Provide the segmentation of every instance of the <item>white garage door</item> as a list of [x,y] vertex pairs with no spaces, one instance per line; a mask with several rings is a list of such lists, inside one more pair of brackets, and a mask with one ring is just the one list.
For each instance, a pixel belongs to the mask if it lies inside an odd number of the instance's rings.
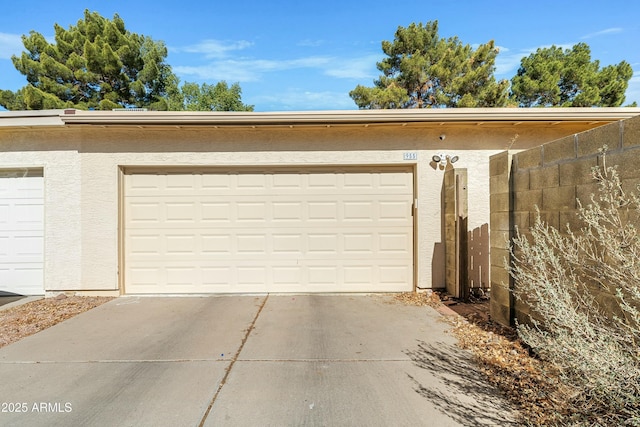
[[411,169],[387,167],[374,169],[289,169],[143,172],[130,170],[125,175],[124,217],[125,293],[135,293],[357,292],[404,291],[413,290],[413,177]]
[[13,293],[27,295],[44,294],[43,277],[43,176],[41,170],[34,171],[26,170],[0,170],[0,294]]

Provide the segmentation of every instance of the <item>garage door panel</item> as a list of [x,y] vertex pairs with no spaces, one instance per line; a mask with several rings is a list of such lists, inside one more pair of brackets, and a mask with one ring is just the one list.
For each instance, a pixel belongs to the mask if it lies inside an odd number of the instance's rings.
[[380,284],[384,287],[387,285],[396,286],[400,286],[412,277],[412,273],[411,269],[405,265],[383,265],[379,267],[377,274],[378,280]]
[[378,249],[381,254],[388,256],[399,255],[403,257],[409,256],[412,251],[412,242],[405,233],[381,232],[378,236]]
[[[413,179],[412,174],[393,173],[392,168],[386,170],[372,171],[368,169],[338,172],[330,170],[323,172],[316,167],[313,172],[276,170],[269,172],[262,169],[254,171],[241,169],[237,171],[212,173],[208,170],[183,174],[176,172],[143,172],[132,170],[129,174],[131,178],[127,184],[127,194],[133,196],[140,195],[151,198],[155,194],[166,196],[219,195],[243,195],[262,194],[266,191],[277,190],[273,192],[284,195],[302,192],[306,194],[349,194],[356,195],[379,194],[381,189],[385,191],[393,189],[396,194],[413,194]],[[394,168],[399,171],[405,168]]]
[[301,202],[288,200],[278,201],[277,200],[272,202],[271,206],[272,208],[272,221],[276,223],[288,223],[295,222],[299,223],[304,221],[305,204]]
[[9,254],[18,262],[42,262],[44,258],[42,248],[44,243],[44,239],[42,234],[38,232],[34,233],[28,232],[16,232],[10,242],[10,247]]
[[162,236],[155,234],[144,234],[136,233],[134,234],[127,234],[126,253],[127,251],[127,258],[147,256],[159,256],[162,251]]
[[263,223],[269,220],[267,202],[240,201],[235,204],[236,212],[236,223],[256,222]]
[[250,260],[240,261],[232,265],[222,262],[198,269],[190,262],[173,261],[159,267],[152,263],[147,267],[141,266],[130,270],[129,284],[139,293],[189,293],[234,292],[381,292],[405,291],[412,274],[410,266],[382,259],[379,265],[373,265],[361,261],[351,260],[336,262],[327,262],[320,260],[307,261],[303,265],[276,261],[267,265]]
[[291,291],[291,289],[300,289],[300,286],[305,282],[304,272],[305,274],[304,268],[299,265],[286,265],[280,266],[276,265],[271,268],[272,279],[271,283],[273,288],[278,289],[286,287],[287,291]]
[[127,189],[128,195],[144,194],[150,197],[155,193],[159,193],[163,182],[157,178],[157,175],[153,174],[132,174],[127,177]]
[[335,223],[339,222],[339,218],[338,209],[339,203],[331,201],[310,201],[306,203],[307,211],[306,222],[311,226],[315,223],[319,222],[323,223],[323,228],[327,222]]
[[254,234],[248,233],[239,233],[236,238],[237,246],[237,255],[244,257],[249,256],[254,256],[258,255],[265,256],[267,253],[267,235],[258,233]]
[[[295,198],[279,195],[264,201],[256,201],[256,197],[237,196],[233,201],[219,201],[219,197],[200,196],[198,201],[194,202],[172,196],[166,196],[160,201],[150,203],[146,197],[128,197],[128,222],[140,227],[158,228],[158,224],[173,223],[177,227],[185,226],[199,229],[211,227],[242,227],[263,224],[268,221],[270,227],[287,227],[304,225],[306,227],[352,227],[360,224],[369,228],[372,222],[383,222],[387,225],[412,225],[411,211],[413,200],[406,195],[379,196],[379,200],[372,201],[369,196],[352,196],[344,197],[340,200],[327,201],[325,196],[321,197],[306,195],[306,200],[300,202],[298,194]],[[331,196],[337,199],[341,196]]]
[[143,223],[151,224],[151,226],[156,227],[161,223],[163,218],[162,214],[161,203],[132,200],[128,206],[128,221],[132,224],[145,224]]
[[412,218],[407,213],[412,209],[412,203],[405,200],[404,201],[398,200],[381,200],[378,204],[379,213],[377,219],[382,222],[388,223],[397,221],[404,222],[408,221]]
[[221,225],[227,226],[231,223],[233,216],[233,204],[229,202],[222,202],[210,201],[212,202],[203,201],[201,204],[201,221],[203,226],[206,226],[210,223],[220,226]]
[[220,266],[215,266],[203,267],[201,270],[201,282],[202,286],[211,289],[218,289],[231,290],[234,282],[234,272],[232,268],[227,265],[222,265]]
[[252,265],[241,265],[237,266],[237,284],[245,289],[249,286],[253,288],[257,291],[264,291],[268,280],[268,269],[261,263],[257,263]]
[[171,202],[167,202],[163,204],[164,216],[164,221],[169,224],[174,222],[181,223],[193,224],[199,216],[198,211],[200,206],[194,202],[173,201]]
[[368,258],[374,255],[376,251],[374,245],[375,239],[372,233],[343,233],[344,245],[344,254],[349,257],[353,256],[362,255],[366,256]]
[[367,286],[374,282],[374,272],[375,268],[370,265],[357,265],[353,266],[344,266],[344,282],[346,286],[361,285]]
[[166,246],[164,249],[164,254],[168,256],[181,255],[189,255],[199,252],[197,237],[192,234],[172,234],[165,237]]
[[43,274],[44,252],[44,183],[42,170],[0,170],[0,291],[22,294],[44,294]]
[[40,233],[16,232],[10,236],[0,235],[0,263],[13,264],[17,268],[26,263],[42,264],[44,258],[42,250],[43,244],[43,237]]
[[317,258],[317,257],[330,255],[336,257],[339,253],[341,248],[340,244],[341,242],[337,233],[326,232],[328,233],[310,233],[307,237],[308,244],[307,249],[310,256]]
[[240,174],[236,175],[237,179],[237,189],[242,190],[264,190],[268,188],[268,182],[267,184],[268,175],[264,174],[253,174],[247,173],[245,174]]
[[285,292],[393,291],[411,290],[413,286],[413,219],[411,210],[413,201],[413,177],[409,168],[382,168],[378,170],[356,168],[339,171],[313,169],[307,170],[215,171],[181,173],[146,173],[144,179],[137,179],[138,173],[130,172],[125,177],[125,292],[132,293]]
[[332,232],[318,233],[311,229],[298,228],[280,229],[273,229],[267,232],[259,228],[245,228],[219,231],[207,230],[200,233],[191,229],[184,233],[177,233],[177,229],[166,231],[143,230],[139,232],[126,234],[127,243],[125,249],[127,258],[160,260],[167,257],[189,257],[190,259],[206,261],[211,260],[213,255],[218,259],[228,260],[253,258],[261,260],[267,258],[280,259],[338,259],[347,255],[354,258],[383,259],[388,257],[407,259],[412,253],[412,235],[405,233],[400,233],[392,227],[380,227],[372,231],[364,228],[360,231],[350,232],[336,230]]
[[270,240],[272,244],[273,255],[278,256],[294,256],[301,257],[304,255],[306,246],[305,241],[305,237],[303,233],[294,233],[291,232],[287,233],[273,233]]
[[299,192],[305,188],[305,183],[304,176],[299,174],[291,173],[285,173],[283,174],[276,174],[272,175],[272,187],[279,192],[286,191],[292,191]]
[[211,255],[220,256],[228,253],[233,252],[232,237],[230,233],[223,233],[221,234],[201,234],[201,245],[202,253],[207,256]]
[[178,174],[167,174],[164,183],[164,189],[171,190],[191,192],[196,184],[197,186],[197,180],[200,178],[196,175]]
[[344,201],[344,212],[343,221],[360,221],[371,222],[375,220],[377,207],[375,202],[368,200],[362,201]]
[[43,286],[42,284],[43,270],[41,263],[34,263],[30,264],[24,264],[14,265],[10,267],[0,263],[0,291],[8,292],[27,295],[34,295],[43,294]]
[[11,199],[6,199],[0,203],[0,231],[34,230],[43,230],[44,219],[43,218],[43,204],[40,200],[31,202],[20,199],[13,198]]

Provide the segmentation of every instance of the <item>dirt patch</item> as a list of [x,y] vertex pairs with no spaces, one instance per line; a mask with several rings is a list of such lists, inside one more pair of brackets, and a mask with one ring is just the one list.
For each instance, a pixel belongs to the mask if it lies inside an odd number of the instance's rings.
[[113,299],[112,297],[84,297],[74,296],[68,297],[63,296],[43,299],[27,303],[0,311],[0,348],[43,330],[63,321],[96,307]]

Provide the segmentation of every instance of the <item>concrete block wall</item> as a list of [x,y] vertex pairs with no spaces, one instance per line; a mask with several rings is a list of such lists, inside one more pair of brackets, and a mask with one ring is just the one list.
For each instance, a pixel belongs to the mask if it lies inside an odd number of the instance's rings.
[[512,154],[508,152],[503,152],[490,157],[490,279],[491,288],[490,309],[491,315],[493,319],[503,324],[509,324],[512,318],[513,298],[510,292],[512,281],[505,266],[505,262],[509,257],[509,242],[513,228],[512,219],[511,176]]
[[602,166],[603,160],[600,150],[604,145],[608,146],[606,158],[607,165],[617,165],[623,184],[630,189],[640,184],[640,115],[633,118],[599,127],[585,132],[573,135],[518,153],[502,152],[490,158],[490,177],[491,285],[491,314],[494,320],[504,324],[511,324],[515,318],[525,320],[529,311],[526,305],[513,299],[509,289],[518,285],[512,282],[505,266],[505,260],[509,260],[508,243],[516,228],[524,234],[535,220],[538,210],[543,221],[563,231],[567,225],[574,231],[582,227],[576,215],[577,199],[587,205],[592,194],[597,194],[597,186],[590,175],[593,166]]

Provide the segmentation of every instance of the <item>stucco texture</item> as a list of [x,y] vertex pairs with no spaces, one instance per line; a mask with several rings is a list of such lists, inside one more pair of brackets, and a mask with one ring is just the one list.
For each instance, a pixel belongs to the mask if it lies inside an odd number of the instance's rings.
[[[473,230],[489,224],[489,156],[509,148],[525,148],[568,135],[586,124],[516,126],[512,123],[487,125],[457,124],[355,126],[173,126],[83,125],[1,129],[0,135],[0,168],[19,167],[43,168],[45,184],[45,256],[44,291],[77,291],[84,293],[121,294],[122,254],[120,228],[122,170],[129,167],[210,166],[277,166],[404,165],[413,167],[417,204],[414,235],[414,280],[417,288],[440,288],[444,286],[443,214],[441,210],[443,171],[431,159],[434,154],[455,154],[460,158],[454,167],[468,170],[468,230]],[[412,153],[407,161],[404,153]]]

